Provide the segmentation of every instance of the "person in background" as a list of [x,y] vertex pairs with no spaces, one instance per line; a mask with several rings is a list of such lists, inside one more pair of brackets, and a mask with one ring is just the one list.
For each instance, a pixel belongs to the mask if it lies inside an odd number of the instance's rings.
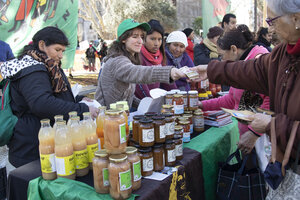
[[190,28],[186,28],[181,32],[184,32],[187,38],[188,42],[188,46],[186,47],[186,51],[187,53],[194,62],[194,30]]
[[[0,198],[1,200],[6,198],[6,194],[7,178],[7,174],[6,167],[8,156],[8,149],[6,145],[1,147],[0,148],[0,191],[2,191],[0,194]],[[0,40],[0,64],[6,61],[10,60],[14,58],[14,56],[10,47],[6,42]],[[2,81],[1,72],[0,74],[0,82]],[[0,98],[1,100],[1,95],[2,93],[0,89],[0,91]]]
[[108,47],[108,46],[106,42],[104,42],[103,41],[102,46],[99,52],[98,53],[101,64],[103,60],[103,58],[107,55]]
[[88,58],[88,63],[89,71],[96,71],[95,63],[95,59],[97,51],[91,42],[89,45],[89,47],[86,51],[85,53],[86,55],[87,60]]
[[232,30],[236,28],[236,22],[237,24],[236,16],[234,14],[230,13],[227,14],[223,17],[222,24],[221,24],[223,29],[224,29],[225,32],[229,32],[227,31]]
[[[108,51],[108,55],[104,59],[101,75],[98,79],[98,85],[96,89],[95,98],[100,104],[107,107],[112,103],[123,100],[127,101],[130,108],[137,108],[140,100],[134,96],[136,86],[135,83],[146,84],[159,82],[170,83],[180,78],[187,77],[180,70],[172,66],[141,66],[140,55],[139,55],[144,41],[145,31],[148,31],[152,28],[146,23],[139,23],[133,19],[126,19],[118,26],[117,35],[117,40],[113,42]],[[184,35],[184,33],[180,32]]]
[[[163,28],[158,20],[151,19],[148,23],[149,24],[151,28],[146,34],[145,41],[141,49],[140,55],[141,61],[141,65],[148,66],[156,65],[160,65],[165,66],[167,61],[165,50],[164,46],[165,46],[163,38],[164,34],[164,28]],[[146,84],[136,84],[135,96],[140,99],[142,99],[145,97],[150,97],[150,90],[156,88],[160,88],[164,89],[168,91],[172,89],[176,89],[177,88],[175,83],[171,84],[162,83],[156,82],[158,83]]]
[[[173,65],[177,68],[179,69],[186,66],[189,67],[193,67],[194,65],[193,61],[192,60],[185,51],[185,50],[188,45],[187,38],[185,34],[181,31],[172,31],[168,36],[166,40],[166,46],[165,50],[167,57],[167,64],[169,65]],[[181,90],[182,91],[189,91],[190,87],[186,80],[186,78],[182,78],[178,80],[177,79],[176,84],[177,88]]]
[[255,44],[261,46],[265,47],[270,53],[272,50],[271,46],[272,36],[273,35],[271,31],[270,33],[268,30],[268,28],[260,27],[257,33],[257,39]]
[[[239,25],[237,29],[224,33],[224,35],[219,38],[217,42],[219,52],[222,56],[222,60],[234,61],[243,60],[247,60],[256,58],[264,54],[269,53],[267,49],[261,46],[253,45],[253,36],[252,34],[246,25]],[[257,107],[269,110],[269,98],[265,95],[259,94],[246,90],[230,87],[229,94],[213,99],[199,102],[199,107],[205,111],[210,110],[219,110],[223,107],[224,108],[239,110],[249,110],[251,111]],[[246,152],[245,151],[244,145],[249,145],[253,148],[258,137],[251,133],[248,129],[247,125],[243,124],[239,122],[238,124],[240,136],[239,148],[245,153],[249,150],[248,147]],[[245,138],[249,141],[246,143]]]
[[198,44],[195,45],[194,52],[194,64],[197,65],[203,64],[207,64],[212,60],[216,59],[220,59],[220,57],[217,50],[217,41],[224,31],[223,29],[217,26],[213,26],[215,27],[210,28],[206,38],[204,39],[202,43]]
[[83,99],[90,101],[88,98],[81,96],[74,97],[68,80],[61,67],[61,61],[64,52],[69,43],[67,37],[59,28],[49,26],[40,30],[33,36],[31,44],[25,46],[18,58],[3,63],[0,67],[2,76],[11,81],[10,87],[11,101],[11,107],[13,114],[17,116],[18,120],[14,128],[12,137],[8,144],[9,150],[9,162],[15,167],[19,167],[35,160],[39,159],[39,148],[38,133],[41,125],[39,121],[46,118],[50,119],[52,126],[54,123],[54,115],[64,115],[64,119],[68,120],[68,113],[72,111],[77,111],[78,115],[82,115],[83,112],[90,112],[93,118],[97,117],[98,109],[79,102]]

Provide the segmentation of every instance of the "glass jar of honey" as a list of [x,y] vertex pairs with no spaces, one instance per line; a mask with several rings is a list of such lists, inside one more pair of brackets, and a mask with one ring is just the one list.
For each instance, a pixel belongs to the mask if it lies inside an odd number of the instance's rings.
[[163,145],[164,144],[155,144],[153,147],[154,166],[154,171],[158,172],[159,171],[163,170],[165,166],[164,150]]
[[203,132],[205,129],[204,122],[204,118],[203,113],[201,109],[199,109],[195,111],[194,116],[194,130],[197,132]]
[[193,115],[191,114],[184,114],[183,117],[187,118],[187,119],[190,123],[190,132],[192,135],[193,131]]
[[154,128],[155,142],[156,143],[163,143],[165,142],[166,134],[165,117],[166,116],[159,115],[157,116],[152,117],[153,121]]
[[176,126],[175,125],[174,131],[175,129],[175,134],[173,135],[180,135],[181,139],[183,136],[183,127],[180,125]]
[[174,134],[174,130],[175,122],[172,114],[170,113],[166,113],[162,116],[165,116],[165,120],[166,132],[166,139],[172,139]]
[[188,110],[188,98],[187,91],[181,91],[177,94],[179,94],[183,96],[184,106],[184,111]]
[[168,139],[167,141],[166,139],[165,148],[165,166],[167,166],[171,167],[175,165],[176,161],[176,157],[175,144],[172,139]]
[[176,93],[172,91],[167,91],[165,99],[165,104],[170,105],[172,105],[173,99],[173,95]]
[[194,111],[194,110],[198,109],[198,91],[194,90],[192,90],[188,92],[188,103],[189,109],[190,111]]
[[139,120],[140,120],[145,117],[142,115],[135,115],[134,117],[133,115],[132,130],[132,137],[133,141],[138,143],[139,141]]
[[106,148],[108,154],[118,154],[125,153],[127,145],[126,131],[126,127],[125,123],[126,123],[125,119],[123,115],[123,111],[109,110],[105,111],[106,116],[104,122],[104,136],[105,150]]
[[188,121],[179,121],[179,123],[183,128],[183,142],[190,142],[190,134],[191,136],[190,131],[190,122]]
[[142,147],[149,147],[154,145],[154,129],[153,120],[146,118],[140,120],[139,131],[139,145]]
[[109,191],[112,198],[117,199],[126,199],[130,197],[132,191],[132,187],[131,174],[130,164],[127,159],[127,155],[123,154],[119,154],[117,155],[112,155],[108,158],[110,162],[108,166],[109,176],[110,187]]
[[166,105],[162,105],[162,108],[161,113],[174,113],[173,109],[173,105],[172,105],[164,104]]
[[131,171],[132,189],[133,191],[138,190],[141,186],[141,163],[140,158],[137,153],[137,148],[131,146],[126,148],[126,153],[128,157],[128,161],[130,162],[131,167]]
[[94,183],[94,187],[97,193],[99,193],[104,194],[109,192],[109,182],[108,163],[109,165],[108,159],[108,155],[105,149],[103,149],[95,152],[95,156],[93,159],[93,171]]
[[174,113],[175,115],[179,115],[184,113],[184,104],[183,95],[179,94],[175,94],[173,97],[173,101],[172,103],[174,107]]
[[176,160],[181,160],[183,157],[183,150],[182,139],[180,135],[175,134],[174,137],[175,148],[176,154]]
[[153,168],[154,170],[153,163],[153,157],[152,148],[150,147],[142,148],[141,146],[138,150],[141,161],[141,170],[142,176],[149,176],[153,174]]

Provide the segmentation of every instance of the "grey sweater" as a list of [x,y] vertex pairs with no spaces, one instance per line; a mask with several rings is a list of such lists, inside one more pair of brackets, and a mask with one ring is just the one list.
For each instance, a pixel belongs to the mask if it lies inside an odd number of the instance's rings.
[[112,103],[124,100],[128,101],[130,108],[134,99],[135,85],[136,83],[145,84],[154,83],[156,82],[169,83],[173,82],[170,76],[172,66],[159,66],[161,65],[151,67],[147,66],[135,65],[125,56],[118,56],[114,58],[109,58],[103,65],[101,74],[98,80],[98,85],[96,89],[95,98],[100,104],[108,107]]

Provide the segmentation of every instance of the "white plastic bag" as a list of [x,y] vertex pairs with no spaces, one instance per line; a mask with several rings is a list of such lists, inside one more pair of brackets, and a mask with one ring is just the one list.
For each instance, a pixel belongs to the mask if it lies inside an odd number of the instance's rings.
[[255,146],[258,162],[260,169],[262,173],[264,172],[268,164],[271,157],[271,143],[268,135],[264,134],[259,138],[258,138],[255,144]]

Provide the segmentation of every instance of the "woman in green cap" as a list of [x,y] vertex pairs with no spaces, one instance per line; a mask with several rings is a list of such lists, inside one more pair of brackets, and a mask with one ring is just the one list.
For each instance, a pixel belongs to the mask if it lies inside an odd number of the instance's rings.
[[104,58],[104,62],[102,66],[102,71],[100,76],[98,79],[98,85],[96,90],[95,99],[102,105],[107,106],[118,101],[125,100],[128,102],[130,107],[137,107],[140,100],[134,96],[135,88],[137,83],[143,84],[156,83],[154,82],[171,83],[180,78],[187,77],[181,71],[173,66],[161,66],[161,65],[149,67],[150,66],[141,66],[140,63],[139,54],[144,41],[145,32],[150,30],[149,24],[145,23],[139,23],[132,19],[126,19],[119,25],[117,33],[118,38],[117,39],[108,50],[108,55]]

